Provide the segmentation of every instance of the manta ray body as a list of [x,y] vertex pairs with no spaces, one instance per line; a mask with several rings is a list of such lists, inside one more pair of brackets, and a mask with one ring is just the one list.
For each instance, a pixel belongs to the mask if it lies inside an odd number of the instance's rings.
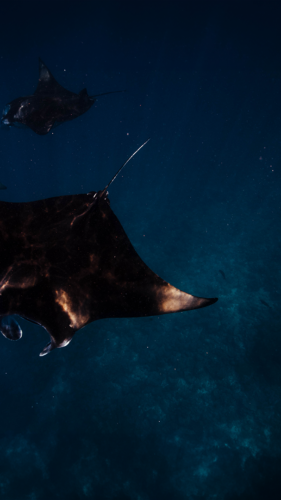
[[[45,135],[55,126],[78,117],[90,109],[98,96],[89,96],[85,88],[77,94],[66,89],[58,83],[41,59],[39,59],[39,80],[37,88],[33,95],[16,98],[5,106],[2,116],[2,124],[8,126],[26,126],[32,129],[36,133],[40,135]],[[100,95],[110,94],[115,92],[108,92]]]
[[181,291],[160,278],[141,259],[133,247],[120,222],[110,207],[107,188],[130,158],[102,191],[85,194],[62,196],[25,203],[0,202],[0,329],[7,338],[14,340],[21,338],[22,334],[21,329],[13,315],[17,315],[43,326],[50,335],[50,341],[40,354],[45,355],[55,348],[66,346],[71,340],[75,332],[97,319],[151,316],[200,308],[213,304],[217,298],[200,298]]

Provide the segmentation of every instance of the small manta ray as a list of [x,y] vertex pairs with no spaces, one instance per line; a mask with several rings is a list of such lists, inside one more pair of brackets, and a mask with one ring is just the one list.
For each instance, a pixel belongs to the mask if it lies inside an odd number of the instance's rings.
[[62,196],[26,203],[0,202],[0,329],[6,338],[16,340],[22,337],[21,329],[13,315],[18,315],[45,328],[50,335],[50,341],[39,355],[44,356],[57,347],[64,347],[70,342],[76,332],[93,321],[106,318],[140,317],[157,315],[201,308],[215,303],[218,298],[200,298],[181,291],[160,278],[145,264],[134,249],[121,224],[110,207],[107,189],[130,159],[143,147],[145,142],[124,164],[105,188],[101,191],[84,194]]
[[96,97],[121,91],[106,92],[106,93],[93,96],[89,96],[86,89],[81,90],[79,94],[74,93],[62,87],[55,79],[49,70],[39,57],[39,80],[37,88],[33,95],[16,98],[5,106],[1,120],[3,125],[10,126],[26,126],[32,129],[36,133],[40,135],[45,135],[55,126],[78,117],[79,116],[89,110],[96,100]]

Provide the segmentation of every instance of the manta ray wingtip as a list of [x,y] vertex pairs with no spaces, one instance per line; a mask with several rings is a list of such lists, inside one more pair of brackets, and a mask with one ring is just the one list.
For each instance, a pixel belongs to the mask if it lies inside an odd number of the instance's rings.
[[38,59],[39,65],[39,72],[41,68],[45,66],[45,64],[39,55]]
[[189,306],[190,309],[197,309],[206,307],[212,305],[218,301],[218,298],[208,298],[192,296],[192,299]]
[[213,304],[217,302],[218,300],[218,298],[205,298],[204,301],[205,299],[205,304],[201,307],[205,307]]
[[194,296],[180,290],[168,284],[164,287],[159,289],[157,294],[158,296],[158,304],[159,310],[162,314],[169,313],[178,312],[197,309],[209,306],[217,302],[218,298],[207,298]]

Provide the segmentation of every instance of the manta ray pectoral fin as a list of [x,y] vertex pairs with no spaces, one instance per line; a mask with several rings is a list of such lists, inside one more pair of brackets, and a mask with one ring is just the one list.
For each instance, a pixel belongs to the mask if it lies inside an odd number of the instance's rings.
[[42,81],[48,81],[53,78],[52,74],[51,73],[44,63],[40,57],[39,60],[39,80]]
[[1,318],[0,319],[0,330],[1,332],[7,339],[15,341],[20,339],[22,336],[22,330],[20,326],[13,316],[6,316]]
[[197,297],[184,292],[176,288],[169,284],[165,287],[161,287],[156,292],[159,311],[163,314],[184,311],[196,309],[206,307],[215,303],[219,299],[215,298],[207,298]]
[[[50,71],[41,59],[39,57],[39,78],[37,87],[35,93],[34,91],[34,95],[38,95],[48,93],[50,91],[54,92],[55,90],[58,91],[63,90],[63,88],[56,80]],[[67,91],[66,90],[64,89],[66,93]]]
[[28,121],[27,122],[27,126],[32,130],[39,135],[45,135],[50,131],[53,126],[53,122],[46,122],[48,123],[43,122],[41,123],[39,122],[35,124],[30,120]]
[[85,88],[83,89],[79,92],[79,96],[83,97],[83,96],[87,97],[86,96],[88,97],[87,89]]

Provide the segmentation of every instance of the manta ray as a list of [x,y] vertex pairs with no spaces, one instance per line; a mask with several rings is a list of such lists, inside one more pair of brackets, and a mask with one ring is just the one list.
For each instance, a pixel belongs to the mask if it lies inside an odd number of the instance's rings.
[[77,117],[89,110],[96,100],[96,97],[121,91],[108,92],[92,96],[88,95],[86,87],[77,94],[66,89],[60,85],[40,58],[39,59],[39,80],[36,91],[32,95],[16,98],[5,106],[2,115],[2,124],[8,126],[26,126],[32,129],[36,133],[40,135],[46,135],[53,127]]
[[111,208],[107,190],[120,171],[128,162],[144,145],[144,143],[122,166],[103,190],[86,194],[69,195],[22,203],[0,202],[0,329],[5,337],[14,340],[21,338],[22,330],[13,315],[18,315],[45,328],[50,336],[50,341],[39,355],[44,356],[57,347],[64,347],[70,342],[76,332],[93,321],[106,318],[140,317],[158,315],[201,308],[215,303],[218,298],[202,298],[191,295],[174,287],[156,274],[144,263],[135,250],[118,219]]

